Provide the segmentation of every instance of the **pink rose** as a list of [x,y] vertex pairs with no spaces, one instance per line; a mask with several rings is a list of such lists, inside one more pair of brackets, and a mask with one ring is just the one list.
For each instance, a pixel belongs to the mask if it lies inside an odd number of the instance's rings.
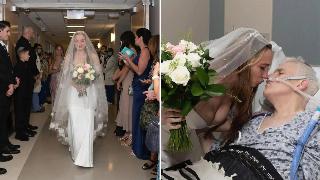
[[83,68],[85,71],[89,70],[90,66],[89,64],[85,64],[83,67]]
[[170,52],[171,50],[174,46],[175,45],[173,45],[169,42],[166,44],[166,50],[167,48]]
[[174,46],[171,50],[171,51],[174,55],[180,52],[183,53],[184,53],[185,49],[183,46],[176,45],[178,46]]

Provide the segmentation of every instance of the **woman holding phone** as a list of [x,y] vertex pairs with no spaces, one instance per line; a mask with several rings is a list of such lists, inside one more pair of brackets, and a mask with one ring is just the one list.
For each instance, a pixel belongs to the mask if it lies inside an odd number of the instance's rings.
[[151,37],[151,32],[145,28],[141,28],[136,31],[135,40],[135,44],[139,47],[141,51],[138,55],[133,58],[129,58],[128,56],[119,56],[125,60],[127,65],[134,73],[134,77],[132,82],[133,94],[133,102],[132,119],[133,117],[132,128],[133,132],[132,133],[133,140],[132,147],[133,153],[137,158],[145,160],[149,159],[150,153],[147,148],[145,144],[145,139],[146,131],[140,127],[140,114],[142,106],[145,100],[145,95],[142,93],[147,90],[149,85],[140,81],[147,79],[150,71],[151,70],[152,60],[153,59],[150,53],[148,46],[147,46]]

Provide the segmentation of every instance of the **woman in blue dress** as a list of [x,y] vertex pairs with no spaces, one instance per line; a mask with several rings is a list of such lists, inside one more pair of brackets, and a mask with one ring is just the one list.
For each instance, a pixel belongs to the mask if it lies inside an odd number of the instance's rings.
[[126,63],[134,73],[134,77],[132,82],[133,96],[132,125],[132,150],[134,154],[137,158],[145,160],[149,159],[150,154],[149,150],[145,147],[145,139],[146,131],[140,127],[140,117],[141,107],[143,106],[145,99],[145,95],[142,93],[148,89],[148,84],[143,83],[142,81],[148,79],[148,76],[151,69],[152,62],[152,58],[149,50],[147,45],[151,37],[151,32],[145,28],[141,28],[136,31],[135,44],[140,47],[141,51],[136,57],[129,59],[128,57],[124,57]]

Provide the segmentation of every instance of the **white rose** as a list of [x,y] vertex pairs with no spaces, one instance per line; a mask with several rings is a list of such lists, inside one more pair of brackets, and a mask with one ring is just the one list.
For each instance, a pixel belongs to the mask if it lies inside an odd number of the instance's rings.
[[201,66],[200,62],[201,58],[197,53],[189,53],[187,56],[187,60],[189,61],[193,68],[195,68]]
[[163,61],[160,66],[161,73],[163,74],[167,74],[171,73],[174,69],[170,65],[172,61],[173,60],[166,60],[168,61]]
[[77,72],[81,74],[82,73],[84,72],[84,69],[80,67],[81,68],[78,68]]
[[179,46],[183,48],[183,49],[187,49],[188,45],[188,41],[182,40],[181,40],[178,45]]
[[86,74],[85,77],[86,79],[90,79],[90,74]]
[[173,59],[175,61],[178,63],[178,66],[184,66],[186,62],[187,58],[187,55],[181,52],[180,52],[178,53],[177,53]]
[[165,45],[166,49],[170,49],[175,46],[173,45],[169,42]]
[[191,52],[192,52],[198,48],[194,43],[188,41],[182,40],[181,40],[179,44],[180,47],[184,47],[184,49],[188,49],[190,53]]
[[186,86],[190,78],[190,73],[186,67],[182,66],[178,66],[173,72],[169,74],[169,76],[172,80],[174,82],[177,84],[183,84],[181,85]]
[[91,82],[92,81],[96,78],[92,75],[90,77]]
[[189,52],[191,52],[195,51],[198,47],[198,46],[191,42],[189,42],[188,45]]
[[78,75],[78,72],[76,71],[73,72],[73,76],[75,79]]

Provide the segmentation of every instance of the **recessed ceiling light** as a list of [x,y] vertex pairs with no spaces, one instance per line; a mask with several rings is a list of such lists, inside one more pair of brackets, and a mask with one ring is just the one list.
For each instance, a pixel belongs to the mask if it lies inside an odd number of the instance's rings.
[[[64,16],[65,19],[72,19],[67,17],[69,16]],[[88,17],[82,17],[79,19],[86,19]]]
[[70,28],[84,28],[86,26],[82,25],[68,25],[65,27]]
[[70,34],[74,34],[76,32],[67,32]]

